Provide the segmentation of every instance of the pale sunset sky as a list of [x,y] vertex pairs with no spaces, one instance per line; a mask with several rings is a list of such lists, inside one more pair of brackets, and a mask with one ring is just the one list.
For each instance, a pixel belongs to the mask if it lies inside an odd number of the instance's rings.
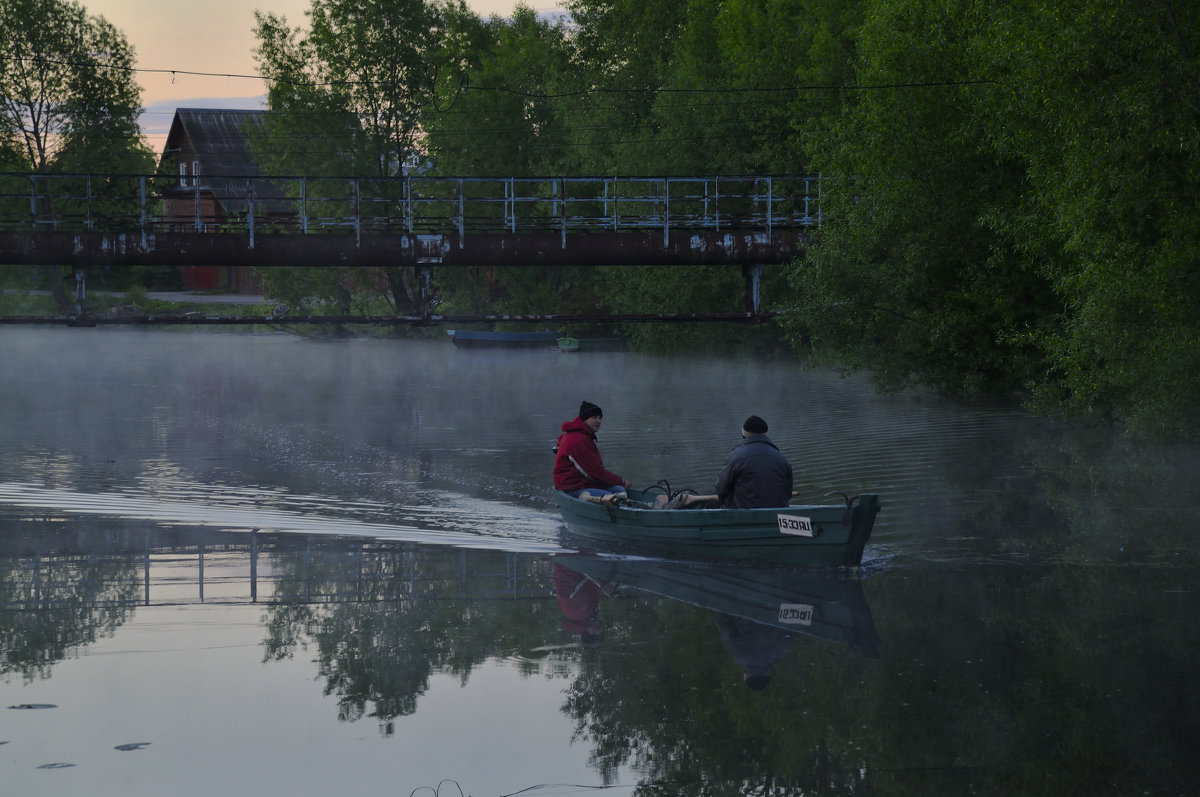
[[[255,9],[284,15],[291,27],[307,26],[306,12],[312,0],[144,0],[82,0],[89,14],[102,16],[122,31],[135,50],[139,70],[170,70],[252,76],[259,72],[251,54],[256,43],[253,32]],[[146,108],[141,126],[152,148],[160,150],[176,107],[260,108],[265,89],[262,80],[138,71],[136,78],[143,88],[142,102]],[[480,16],[509,15],[516,5],[516,0],[468,0],[467,5]],[[526,5],[539,10],[554,8],[553,0],[534,2],[526,1]]]

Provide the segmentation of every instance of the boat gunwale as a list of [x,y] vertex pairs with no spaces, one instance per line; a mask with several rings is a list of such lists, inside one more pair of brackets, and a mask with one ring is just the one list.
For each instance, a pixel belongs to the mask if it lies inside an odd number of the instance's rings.
[[[791,505],[780,507],[746,509],[718,508],[657,509],[604,504],[585,501],[556,489],[556,501],[568,530],[582,537],[618,542],[629,546],[678,552],[724,560],[735,559],[744,561],[813,556],[835,559],[843,566],[856,566],[861,563],[863,549],[870,536],[879,507],[877,494],[865,493],[858,497],[868,500],[853,504],[847,519],[847,505]],[[779,531],[777,517],[781,515],[808,516],[820,530],[813,537],[785,534]],[[632,491],[638,497],[646,495],[646,491]]]

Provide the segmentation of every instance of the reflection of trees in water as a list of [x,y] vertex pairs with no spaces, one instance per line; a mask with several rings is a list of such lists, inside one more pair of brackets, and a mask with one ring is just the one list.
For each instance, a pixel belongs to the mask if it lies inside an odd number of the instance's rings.
[[[1033,419],[1026,424],[1025,431],[981,439],[978,449],[958,451],[940,463],[937,477],[903,492],[897,497],[910,502],[918,495],[927,503],[899,507],[884,494],[882,521],[894,523],[906,537],[904,555],[917,558],[930,555],[969,562],[985,561],[993,556],[1016,562],[1170,561],[1200,563],[1193,530],[1200,524],[1200,512],[1190,497],[1200,476],[1200,450],[1195,445],[1132,441],[1106,429],[1082,428]],[[934,489],[940,485],[949,489],[943,494]]]
[[[267,660],[289,657],[311,645],[327,694],[336,697],[343,722],[373,716],[388,735],[392,719],[414,713],[433,673],[452,674],[466,684],[473,669],[491,658],[506,657],[524,674],[568,678],[563,711],[576,722],[575,738],[593,745],[591,762],[608,784],[625,765],[647,774],[646,782],[679,784],[700,783],[743,783],[762,778],[789,778],[808,787],[835,782],[858,783],[862,773],[862,752],[844,740],[829,741],[811,729],[827,726],[825,719],[798,733],[795,720],[813,707],[795,698],[807,692],[794,669],[772,680],[771,691],[761,695],[745,688],[746,650],[722,636],[717,613],[644,593],[605,591],[600,614],[608,632],[602,644],[580,645],[554,595],[553,562],[547,558],[478,551],[460,552],[399,546],[371,549],[370,557],[324,545],[280,556],[277,602],[268,609]],[[767,654],[772,664],[789,653],[773,644]],[[316,594],[327,596],[327,603],[292,603]],[[766,628],[771,641],[790,640],[789,634]],[[759,637],[743,628],[742,640]]]
[[1173,564],[1200,563],[1195,532],[1200,523],[1200,512],[1193,497],[1200,477],[1200,448],[1192,444],[1146,444],[1115,435],[1110,431],[1068,429],[1027,443],[1025,455],[1036,478],[1040,499],[1064,520],[1065,534],[1071,542],[1069,554],[1084,561],[1094,561],[1097,556],[1128,561],[1166,560]]
[[880,626],[887,628],[889,665],[853,691],[871,690],[875,698],[862,708],[866,730],[862,744],[870,753],[874,783],[888,784],[899,793],[1084,794],[1187,794],[1196,776],[1193,751],[1200,742],[1200,720],[1191,683],[1200,648],[1200,630],[1175,621],[1194,600],[1194,577],[1189,569],[1148,574],[1144,569],[1048,562],[1034,567],[985,566],[951,571],[940,567],[872,580],[872,601]]
[[[758,693],[745,687],[743,667],[724,645],[716,620],[720,615],[664,599],[638,598],[615,625],[629,626],[620,636],[661,640],[661,644],[622,647],[609,644],[585,651],[581,672],[568,687],[564,711],[576,721],[575,738],[592,742],[591,763],[609,783],[624,765],[639,773],[641,784],[636,793],[650,795],[765,794],[783,795],[849,793],[862,783],[863,752],[843,739],[829,738],[830,719],[819,712],[837,701],[826,691],[846,676],[821,661],[850,662],[851,673],[863,666],[863,659],[816,657],[814,672],[785,666],[775,668],[770,688]],[[815,674],[820,676],[819,685],[808,680]]]
[[[1179,621],[1195,614],[1194,570],[1099,567],[1047,562],[1029,566],[929,565],[875,573],[862,582],[886,645],[881,658],[861,656],[848,644],[798,635],[771,669],[770,687],[759,693],[745,688],[744,666],[723,642],[714,610],[638,592],[601,597],[605,642],[585,647],[563,629],[549,557],[347,540],[259,536],[271,589],[260,589],[267,621],[266,660],[278,660],[311,648],[327,694],[337,697],[341,719],[376,718],[386,734],[390,720],[414,713],[435,672],[467,681],[475,667],[497,657],[526,675],[564,679],[563,713],[573,721],[575,739],[590,745],[592,766],[610,783],[624,766],[637,772],[645,795],[1028,793],[1185,793],[1194,777],[1193,750],[1200,745],[1200,711],[1195,711],[1193,665],[1200,656],[1200,627]],[[0,641],[4,673],[46,678],[53,663],[116,629],[142,600],[146,532],[73,522],[25,524],[28,534],[0,538]],[[169,547],[217,537],[174,529],[153,542]],[[250,534],[229,536],[248,557]]]
[[[368,557],[331,551],[319,556],[285,558],[278,563],[285,571],[307,569],[303,578],[282,578],[275,599],[283,602],[268,608],[266,660],[277,660],[295,655],[296,650],[313,644],[320,676],[325,679],[325,694],[338,697],[340,720],[352,721],[368,716],[378,719],[385,734],[392,719],[414,713],[435,672],[449,673],[466,683],[473,668],[490,658],[537,646],[545,635],[543,627],[554,616],[547,613],[549,563],[542,557],[523,557],[497,552],[457,552],[446,549],[421,550],[400,546],[379,548]],[[323,604],[293,604],[286,601],[305,599],[296,591],[306,584],[308,589],[336,597]]]
[[25,524],[34,532],[27,536],[6,536],[0,567],[0,674],[20,673],[26,680],[50,677],[52,666],[70,655],[72,651],[111,635],[127,620],[140,593],[139,565],[127,556],[78,551],[69,543],[81,530],[71,529],[70,535],[57,523]]
[[[1194,613],[1193,571],[1185,567],[1149,579],[1143,569],[1048,564],[1029,567],[928,568],[876,574],[867,581],[874,613],[888,643],[882,659],[860,657],[822,641],[797,637],[772,669],[770,686],[761,693],[745,689],[741,669],[714,631],[712,614],[666,600],[638,599],[639,611],[621,611],[604,646],[584,650],[580,674],[569,684],[564,710],[575,722],[575,736],[592,746],[592,763],[607,779],[628,765],[640,774],[639,794],[940,794],[1186,793],[1196,773],[1192,752],[1200,742],[1200,713],[1194,710],[1192,672],[1200,651],[1200,628],[1179,626],[1178,618]],[[622,638],[640,640],[640,646],[621,645]]]

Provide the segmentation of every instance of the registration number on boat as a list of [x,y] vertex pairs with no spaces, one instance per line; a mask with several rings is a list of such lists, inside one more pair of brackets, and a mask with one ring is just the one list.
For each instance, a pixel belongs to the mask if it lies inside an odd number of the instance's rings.
[[779,615],[778,619],[780,623],[811,626],[814,618],[814,606],[805,604],[781,604],[779,607]]
[[780,514],[777,516],[780,533],[806,537],[814,537],[813,525],[810,518],[791,515]]

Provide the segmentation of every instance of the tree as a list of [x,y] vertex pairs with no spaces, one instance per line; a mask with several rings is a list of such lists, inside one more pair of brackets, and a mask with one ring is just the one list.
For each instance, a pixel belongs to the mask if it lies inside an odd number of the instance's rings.
[[430,108],[424,115],[422,123],[428,153],[435,169],[442,174],[466,176],[530,176],[556,173],[566,139],[563,113],[550,95],[564,85],[569,73],[567,33],[562,23],[547,22],[526,6],[518,5],[509,19],[494,16],[485,22],[462,15],[452,18],[446,48],[455,48],[450,57],[468,66],[465,90],[453,101]]
[[1077,0],[1048,5],[1028,1],[987,7],[975,49],[982,68],[1006,86],[982,111],[988,123],[989,143],[1002,156],[1027,163],[1023,201],[996,215],[995,226],[1007,243],[1048,279],[1064,305],[1061,321],[1038,341],[1048,359],[1045,374],[1034,384],[1044,405],[1064,404],[1075,412],[1125,420],[1150,431],[1200,433],[1200,420],[1195,397],[1200,388],[1200,194],[1200,12],[1193,4],[1159,0],[1122,4]]
[[969,44],[977,22],[970,2],[930,4],[883,0],[872,4],[858,36],[860,63],[855,87],[846,93],[846,107],[835,119],[812,126],[806,144],[823,179],[823,225],[810,252],[793,271],[793,282],[805,297],[791,325],[796,338],[807,337],[820,351],[846,365],[872,369],[880,385],[892,390],[919,382],[951,393],[1006,392],[1023,387],[1040,372],[1042,357],[1032,339],[1060,310],[1043,277],[1000,239],[990,222],[997,208],[1018,207],[1024,172],[1019,157],[1001,157],[987,146],[988,128],[978,109],[1002,88],[976,80]]
[[[310,29],[289,28],[285,17],[256,11],[258,45],[254,54],[269,83],[268,94],[276,145],[263,153],[277,160],[266,165],[286,164],[309,173],[313,166],[328,174],[330,161],[355,176],[396,176],[402,174],[418,147],[421,114],[457,86],[461,68],[442,57],[446,8],[420,0],[314,0],[308,13]],[[324,151],[315,154],[294,146],[277,146],[289,136],[299,140],[316,134],[326,137]]]
[[814,248],[792,274],[805,299],[795,328],[848,364],[871,368],[889,388],[919,381],[953,393],[1031,391],[1041,406],[1125,422],[1163,433],[1200,430],[1194,395],[1200,387],[1200,287],[1195,267],[1200,251],[1200,133],[1198,11],[1167,0],[1124,4],[1085,0],[1046,5],[1034,1],[1000,5],[979,0],[921,3],[910,0],[875,0],[859,32],[857,84],[832,124],[811,128],[806,145],[826,178],[825,222]]
[[818,128],[827,117],[836,117],[841,109],[842,87],[853,83],[857,36],[869,3],[864,0],[731,0],[722,4],[714,27],[727,84],[741,93],[730,94],[720,110],[729,110],[743,120],[745,131],[733,145],[740,151],[751,150],[754,157],[742,167],[743,173],[810,173],[807,142],[801,137],[804,131]]
[[140,90],[133,78],[134,52],[122,33],[101,17],[88,16],[84,7],[73,0],[0,0],[0,95],[2,106],[0,137],[6,151],[19,150],[23,167],[36,172],[86,170],[95,173],[143,172],[149,169],[153,157],[139,136]]
[[[0,166],[34,172],[85,172],[111,175],[150,172],[154,158],[139,133],[140,90],[133,78],[134,52],[122,33],[101,17],[88,16],[84,7],[73,0],[0,0]],[[61,312],[73,309],[63,289],[61,267],[48,265],[45,276]],[[128,194],[128,189],[111,180],[97,187],[101,199],[105,190]],[[41,198],[54,211],[56,199],[47,180]],[[67,193],[82,196],[82,190]]]
[[[460,0],[440,4],[417,0],[314,0],[308,12],[310,29],[290,28],[285,17],[256,11],[257,62],[268,81],[269,107],[264,135],[251,137],[251,146],[265,171],[325,176],[393,178],[406,173],[419,159],[422,115],[437,104],[452,97],[459,86],[463,66],[447,57],[446,36],[447,18],[462,19],[470,14]],[[345,307],[347,285],[387,299],[396,312],[409,313],[419,310],[425,286],[419,269],[391,267],[378,269],[339,269],[336,278],[320,279],[290,269],[271,275],[276,285],[294,277],[317,299]],[[327,198],[350,200],[348,182],[322,184]],[[384,197],[389,186],[378,186],[375,194]]]

